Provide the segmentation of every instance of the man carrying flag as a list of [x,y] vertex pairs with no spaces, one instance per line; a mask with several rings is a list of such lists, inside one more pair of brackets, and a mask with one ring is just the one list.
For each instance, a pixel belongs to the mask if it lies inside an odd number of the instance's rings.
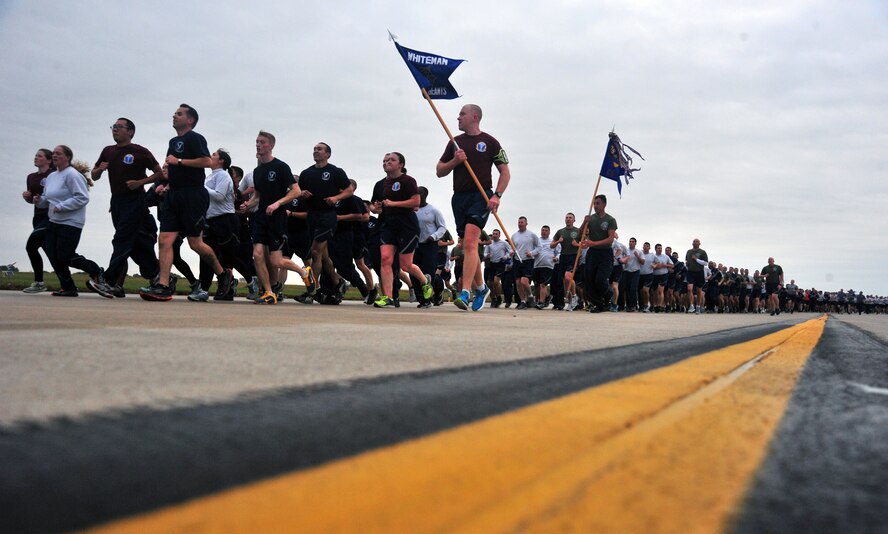
[[[455,138],[455,143],[448,143],[436,167],[437,177],[443,177],[453,172],[454,182],[454,194],[452,198],[452,206],[458,235],[463,238],[464,261],[461,291],[454,301],[456,306],[464,310],[469,309],[470,289],[474,289],[474,297],[471,305],[474,312],[482,309],[489,289],[484,283],[478,249],[479,236],[486,223],[490,212],[498,210],[502,196],[510,181],[510,174],[507,155],[497,140],[480,129],[482,109],[473,103],[461,107],[458,118],[458,127],[463,133]],[[488,197],[487,202],[477,187],[464,163],[466,160],[470,164]],[[492,189],[492,166],[497,168],[499,176],[496,188]]]
[[[436,115],[451,141],[447,146],[436,168],[437,177],[443,177],[452,172],[454,176],[454,193],[452,204],[458,235],[463,238],[464,262],[461,291],[454,302],[460,309],[468,310],[470,298],[472,311],[480,311],[490,290],[484,283],[478,249],[479,237],[489,215],[492,211],[514,251],[514,245],[496,213],[503,193],[508,185],[510,178],[507,156],[497,140],[480,130],[481,108],[473,104],[463,106],[458,117],[459,129],[465,133],[454,138],[431,99],[453,99],[459,97],[448,78],[463,61],[427,53],[403,47],[397,43],[396,37],[389,32],[389,36]],[[496,189],[492,188],[491,168],[494,164],[500,174]],[[470,294],[471,288],[475,290],[474,297]]]

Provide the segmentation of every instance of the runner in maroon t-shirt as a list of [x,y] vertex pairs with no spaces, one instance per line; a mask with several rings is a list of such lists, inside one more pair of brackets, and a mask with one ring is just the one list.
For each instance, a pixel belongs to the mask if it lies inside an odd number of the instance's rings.
[[[27,240],[26,249],[34,275],[34,282],[22,291],[29,294],[42,292],[47,290],[43,276],[44,271],[42,258],[39,252],[40,247],[45,249],[45,231],[48,220],[48,209],[40,208],[35,205],[32,221],[32,232]],[[34,164],[39,172],[29,174],[26,180],[26,189],[22,195],[23,199],[33,205],[33,198],[43,194],[44,180],[54,169],[51,159],[52,153],[49,149],[41,148],[35,153]]]
[[[472,305],[473,311],[480,311],[489,290],[484,284],[478,250],[479,237],[490,212],[498,209],[501,197],[511,178],[506,154],[496,139],[480,130],[481,108],[473,104],[462,106],[458,118],[458,128],[465,133],[455,138],[458,148],[448,144],[436,167],[437,177],[444,177],[452,171],[454,175],[454,192],[452,203],[458,235],[463,238],[465,252],[461,292],[453,302],[461,309],[468,309],[471,289],[476,289]],[[486,203],[483,196],[476,186],[464,164],[468,161],[490,200]],[[495,189],[491,189],[492,183],[491,168],[495,165],[500,175]]]
[[132,258],[138,266],[141,275],[150,281],[159,274],[159,263],[155,251],[157,225],[147,206],[144,184],[152,183],[163,176],[161,167],[149,150],[131,142],[135,132],[135,124],[127,118],[118,118],[111,127],[112,137],[116,144],[104,147],[91,172],[93,180],[100,179],[104,171],[108,171],[111,194],[110,212],[115,231],[112,241],[112,254],[105,272],[105,280],[110,285],[115,296],[125,296],[121,287],[126,272],[128,258]]

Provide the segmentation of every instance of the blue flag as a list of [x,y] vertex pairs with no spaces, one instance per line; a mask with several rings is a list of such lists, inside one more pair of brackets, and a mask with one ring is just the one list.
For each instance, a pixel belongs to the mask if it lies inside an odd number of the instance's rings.
[[627,186],[630,179],[634,178],[633,172],[639,170],[630,168],[633,160],[626,152],[627,149],[644,159],[639,153],[632,148],[622,143],[620,139],[615,133],[611,132],[609,135],[609,140],[608,144],[600,172],[601,177],[617,182],[618,191],[621,197],[622,187],[621,176],[625,176]]
[[431,99],[456,99],[459,95],[448,79],[455,70],[464,60],[448,58],[403,47],[393,40],[397,49],[420,88],[426,89]]

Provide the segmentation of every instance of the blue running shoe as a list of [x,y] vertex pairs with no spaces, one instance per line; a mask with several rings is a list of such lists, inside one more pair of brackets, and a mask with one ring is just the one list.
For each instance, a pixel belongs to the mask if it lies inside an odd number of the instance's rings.
[[468,290],[462,290],[459,294],[454,300],[455,305],[462,310],[468,310],[468,303],[470,298],[470,294]]
[[484,289],[476,289],[474,298],[472,304],[472,311],[480,311],[483,307],[487,297],[490,292],[489,286],[485,285]]

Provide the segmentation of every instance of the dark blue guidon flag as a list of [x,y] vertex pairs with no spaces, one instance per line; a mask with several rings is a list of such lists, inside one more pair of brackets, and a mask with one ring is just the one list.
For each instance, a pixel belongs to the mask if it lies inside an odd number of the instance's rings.
[[620,177],[625,176],[627,186],[630,179],[634,178],[632,173],[641,169],[633,169],[631,166],[633,160],[631,156],[626,153],[626,148],[637,155],[643,160],[645,159],[636,151],[632,147],[623,144],[618,136],[614,132],[610,132],[608,145],[600,172],[600,176],[616,182],[620,196],[622,191],[622,183]]
[[425,88],[431,99],[454,99],[459,96],[448,78],[464,60],[448,58],[411,49],[399,45],[396,40],[392,38],[398,51],[420,88]]

